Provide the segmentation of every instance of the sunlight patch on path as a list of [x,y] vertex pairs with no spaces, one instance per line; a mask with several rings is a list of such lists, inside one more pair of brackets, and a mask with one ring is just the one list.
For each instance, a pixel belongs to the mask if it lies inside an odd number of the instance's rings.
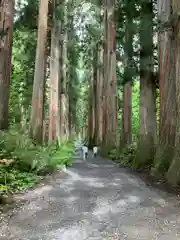
[[73,182],[78,181],[84,182],[82,183],[86,184],[91,187],[95,187],[100,188],[104,187],[105,184],[101,181],[100,180],[98,177],[83,177],[76,173],[68,169],[67,171],[66,169],[66,173],[71,177],[71,181]]
[[119,168],[108,160],[107,161],[100,158],[94,159],[89,158],[86,163],[80,159],[74,163],[71,167],[58,174],[48,185],[40,187],[25,194],[24,198],[29,200],[6,222],[10,224],[5,226],[1,225],[0,235],[0,239],[5,240],[104,240],[164,240],[168,239],[176,240],[180,240],[180,209],[177,207],[178,203],[174,198],[170,197],[166,194],[162,195],[157,191],[149,187],[137,177],[124,169]]

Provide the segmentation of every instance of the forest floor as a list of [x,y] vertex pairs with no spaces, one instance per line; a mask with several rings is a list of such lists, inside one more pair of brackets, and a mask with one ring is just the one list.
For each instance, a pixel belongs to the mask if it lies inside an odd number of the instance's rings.
[[0,239],[3,240],[67,240],[101,240],[105,239],[130,240],[140,239],[145,240],[159,240],[180,239],[180,210],[178,197],[155,188],[147,186],[145,182],[135,174],[124,168],[119,168],[116,164],[111,161],[98,157],[94,159],[89,156],[87,161],[83,161],[78,152],[73,160],[73,166],[64,171],[58,173],[52,177],[43,185],[22,195],[16,197],[24,204],[4,214],[1,219]]

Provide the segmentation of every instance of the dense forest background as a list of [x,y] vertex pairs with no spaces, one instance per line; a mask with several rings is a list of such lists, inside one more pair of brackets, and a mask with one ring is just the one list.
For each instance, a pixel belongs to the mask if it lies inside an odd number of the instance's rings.
[[1,18],[0,23],[0,181],[1,192],[18,191],[34,185],[43,176],[62,166],[71,164],[72,156],[74,152],[74,140],[80,137],[91,148],[95,145],[99,146],[102,156],[109,157],[130,167],[137,169],[145,170],[154,177],[162,178],[173,185],[179,184],[180,177],[179,144],[180,103],[179,44],[179,13],[180,5],[178,0],[110,0],[94,0],[90,1],[66,0],[1,0],[0,5]]

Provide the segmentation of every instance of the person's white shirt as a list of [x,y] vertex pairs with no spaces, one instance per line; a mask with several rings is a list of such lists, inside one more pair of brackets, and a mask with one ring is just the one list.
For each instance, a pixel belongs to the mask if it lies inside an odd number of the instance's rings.
[[98,147],[96,146],[94,146],[93,149],[93,156],[96,156],[98,151]]
[[83,159],[86,160],[88,152],[88,147],[87,146],[83,146],[82,148],[83,152]]

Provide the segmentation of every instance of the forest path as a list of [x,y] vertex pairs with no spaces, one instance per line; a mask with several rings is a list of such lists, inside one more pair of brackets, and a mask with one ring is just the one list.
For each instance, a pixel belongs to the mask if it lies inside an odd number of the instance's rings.
[[93,160],[90,156],[87,161],[82,161],[78,152],[74,159],[73,166],[66,171],[58,173],[55,179],[50,181],[49,184],[42,186],[23,195],[23,199],[29,200],[21,207],[12,213],[11,217],[5,217],[5,222],[1,223],[0,236],[0,240],[100,240],[106,239],[129,240],[152,240],[156,239],[161,240],[176,240],[180,239],[180,209],[178,206],[178,201],[173,196],[157,190],[147,187],[145,183],[136,176],[128,172],[126,169],[120,168],[114,163],[110,161],[99,158]]

